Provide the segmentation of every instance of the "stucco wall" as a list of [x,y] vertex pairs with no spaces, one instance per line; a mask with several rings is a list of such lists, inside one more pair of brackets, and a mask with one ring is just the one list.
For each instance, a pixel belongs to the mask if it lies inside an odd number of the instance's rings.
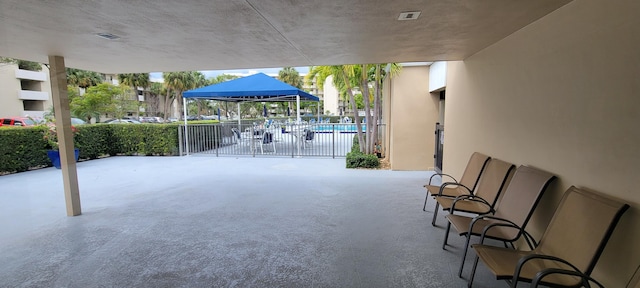
[[18,99],[18,93],[21,89],[20,85],[20,81],[16,79],[15,72],[18,66],[13,64],[0,63],[0,117],[22,116],[23,108],[22,101]]
[[560,179],[545,196],[529,228],[540,236],[563,192],[571,185],[586,187],[624,200],[633,207],[623,217],[593,274],[608,287],[623,287],[640,262],[640,194],[638,177],[640,158],[640,39],[640,1],[574,1],[493,45],[461,62],[450,62],[448,66],[444,171],[460,176],[471,153],[476,150],[517,164],[527,164],[555,173]]
[[389,141],[387,154],[392,170],[426,170],[433,167],[434,140],[433,131],[438,118],[438,98],[429,94],[429,66],[404,66],[399,74],[386,83],[385,101],[389,104],[384,107],[390,112],[385,114]]
[[44,64],[41,71],[45,77],[44,78],[45,81],[32,83],[31,90],[43,92],[46,92],[48,96],[48,100],[42,102],[44,111],[31,111],[25,112],[23,104],[23,101],[18,98],[22,87],[19,79],[16,78],[16,71],[18,70],[18,66],[14,64],[0,63],[0,117],[25,116],[26,113],[35,118],[42,118],[45,112],[49,111],[49,110],[52,105],[51,98],[51,89],[48,74],[48,68]]

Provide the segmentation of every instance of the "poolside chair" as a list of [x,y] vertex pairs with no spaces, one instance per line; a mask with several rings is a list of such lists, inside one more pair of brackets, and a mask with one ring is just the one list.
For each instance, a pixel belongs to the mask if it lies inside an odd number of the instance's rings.
[[[466,194],[455,197],[457,198],[443,197],[436,195],[435,199],[442,209],[452,214],[456,211],[477,214],[485,214],[494,213],[494,208],[499,196],[511,177],[515,167],[513,164],[494,158],[489,160],[474,191],[466,190]],[[445,241],[451,226],[449,221],[448,223],[445,236]],[[433,216],[432,224],[435,224],[437,213],[436,209]]]
[[254,145],[255,143],[254,149],[257,151],[258,146],[260,148],[261,154],[264,154],[264,146],[272,146],[272,152],[276,154],[276,149],[274,140],[273,133],[269,132],[262,132],[261,137],[257,139],[254,140]]
[[239,129],[235,128],[231,128],[231,130],[233,133],[235,137],[236,143],[241,146],[250,146],[252,141],[251,137],[247,137],[250,133],[245,132],[243,136],[243,134]]
[[315,138],[315,133],[313,130],[309,129],[304,129],[304,143],[305,149],[307,145],[311,145],[312,146],[314,138]]
[[[458,197],[456,196],[467,194],[467,191],[473,191],[487,162],[489,161],[490,157],[478,152],[474,152],[471,156],[459,182],[452,175],[441,173],[436,173],[430,177],[428,183],[423,186],[427,189],[423,207],[423,211],[426,211],[426,207],[427,201],[430,195],[438,195],[446,197]],[[436,176],[441,177],[443,183],[440,185],[433,185],[432,182]],[[454,181],[445,182],[444,179],[445,176]],[[439,207],[439,203],[436,203],[435,211],[437,211]]]
[[233,131],[235,142],[237,143],[241,143],[242,139],[241,132],[236,128],[231,128],[232,133]]
[[578,287],[583,287],[587,288],[596,287],[604,288],[604,286],[600,283],[591,277],[579,271],[573,270],[560,269],[550,268],[552,269],[547,269],[536,274],[532,281],[530,287],[539,287],[544,280],[545,277],[553,275],[561,275],[570,276],[578,278]]
[[447,220],[449,221],[443,244],[443,249],[446,245],[450,227],[454,227],[460,236],[466,236],[466,241],[458,276],[462,278],[462,273],[471,238],[471,236],[480,236],[483,230],[490,225],[498,226],[488,232],[484,237],[512,244],[522,236],[528,241],[532,238],[524,230],[543,194],[546,190],[548,186],[556,177],[550,173],[535,168],[522,165],[517,168],[505,191],[503,192],[495,211],[494,215],[482,215],[474,217],[456,214],[451,214],[446,216]]
[[[505,248],[484,245],[483,242],[489,228],[482,232],[480,244],[471,245],[477,254],[469,281],[469,288],[472,285],[479,258],[496,278],[506,280],[511,279],[511,287],[515,287],[519,281],[531,282],[536,276],[550,269],[577,271],[587,276],[591,274],[605,246],[620,218],[630,206],[603,195],[577,188],[572,186],[565,193],[538,245],[531,251],[516,250]],[[582,278],[558,274],[552,274],[539,281],[539,284],[555,287],[574,287],[580,285]]]

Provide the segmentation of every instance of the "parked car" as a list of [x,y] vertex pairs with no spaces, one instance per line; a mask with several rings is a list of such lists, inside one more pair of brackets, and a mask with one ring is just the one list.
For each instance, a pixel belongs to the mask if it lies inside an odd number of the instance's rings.
[[157,117],[139,117],[139,121],[143,123],[161,123],[155,118]]
[[74,125],[79,125],[86,124],[86,121],[83,120],[79,118],[71,118],[71,124]]
[[140,124],[141,122],[136,120],[128,119],[113,119],[109,120],[102,123],[115,124]]
[[0,126],[34,126],[38,124],[32,119],[25,117],[7,117],[5,118],[0,118]]

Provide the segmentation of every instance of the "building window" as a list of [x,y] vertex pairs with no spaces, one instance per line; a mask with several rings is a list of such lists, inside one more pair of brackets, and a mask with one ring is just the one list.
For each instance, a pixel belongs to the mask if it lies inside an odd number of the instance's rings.
[[44,111],[44,101],[34,100],[23,100],[23,105],[24,111]]

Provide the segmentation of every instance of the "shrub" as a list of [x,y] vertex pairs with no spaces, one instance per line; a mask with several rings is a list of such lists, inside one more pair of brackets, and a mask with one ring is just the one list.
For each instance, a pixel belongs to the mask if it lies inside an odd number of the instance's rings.
[[375,155],[370,154],[366,154],[359,152],[349,152],[346,157],[346,168],[378,168],[380,165],[378,157]]
[[20,127],[4,127],[0,129],[0,173],[9,173],[26,171],[30,168],[47,166],[51,165],[46,154],[46,149],[47,143],[43,136],[46,128],[42,127],[34,127],[30,128]]
[[[76,127],[78,132],[74,137],[74,144],[80,151],[80,159],[94,159],[105,156],[122,155],[178,155],[178,124],[157,125],[151,124],[96,124],[94,125],[80,125]],[[52,166],[46,152],[50,145],[43,135],[47,134],[48,128],[43,126],[34,127],[0,127],[0,174],[25,171],[32,168]]]
[[377,156],[372,154],[365,154],[360,151],[360,147],[358,141],[357,135],[355,135],[353,141],[351,152],[347,153],[346,160],[346,168],[377,168],[381,165]]

